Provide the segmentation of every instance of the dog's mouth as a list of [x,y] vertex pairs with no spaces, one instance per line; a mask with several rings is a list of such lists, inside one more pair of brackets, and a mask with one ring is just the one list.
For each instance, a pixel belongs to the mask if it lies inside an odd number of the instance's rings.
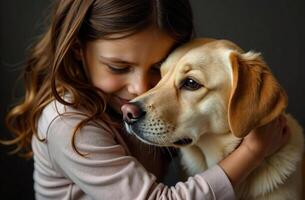
[[143,126],[140,125],[140,129],[138,123],[134,124],[131,124],[126,122],[124,123],[127,133],[131,134],[135,136],[141,141],[147,144],[157,146],[170,146],[183,147],[189,145],[193,143],[193,139],[192,139],[188,137],[184,137],[176,138],[176,140],[173,138],[169,138],[169,136],[162,132],[157,134],[153,133],[151,133],[148,131],[142,130]]
[[125,124],[124,122],[125,128],[127,132],[128,133],[133,135],[137,138],[144,143],[151,145],[158,146],[164,146],[164,145],[156,143],[157,142],[152,141],[145,137],[143,135],[140,131],[136,130],[134,130],[133,126],[125,122]]
[[193,140],[189,138],[183,138],[181,139],[180,139],[173,143],[174,144],[180,146],[185,146],[191,144]]

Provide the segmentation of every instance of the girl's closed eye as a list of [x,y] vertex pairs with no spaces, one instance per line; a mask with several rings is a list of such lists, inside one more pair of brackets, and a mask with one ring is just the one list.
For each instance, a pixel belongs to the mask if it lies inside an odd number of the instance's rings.
[[105,64],[109,70],[113,73],[120,74],[126,73],[130,71],[130,66],[121,66],[110,64]]

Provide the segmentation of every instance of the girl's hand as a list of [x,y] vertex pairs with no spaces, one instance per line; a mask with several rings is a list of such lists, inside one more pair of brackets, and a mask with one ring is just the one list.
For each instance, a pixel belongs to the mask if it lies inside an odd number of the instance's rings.
[[253,170],[259,166],[264,159],[274,153],[287,142],[290,134],[290,130],[286,124],[286,119],[284,116],[280,116],[268,124],[261,127],[257,128],[249,133],[243,140],[240,146],[219,163],[219,164],[225,172],[230,180],[233,187],[239,185]]
[[253,130],[244,138],[242,144],[241,142],[241,147],[244,147],[248,149],[249,153],[256,157],[261,161],[265,158],[271,155],[277,151],[281,147],[285,144],[287,143],[290,133],[289,127],[287,125],[287,121],[284,115],[281,115],[275,119],[271,122],[261,127],[257,128]]

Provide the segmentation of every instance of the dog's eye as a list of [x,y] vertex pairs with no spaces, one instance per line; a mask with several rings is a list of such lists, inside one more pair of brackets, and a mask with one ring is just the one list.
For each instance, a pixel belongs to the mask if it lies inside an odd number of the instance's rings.
[[191,91],[196,90],[202,87],[202,85],[198,83],[194,80],[189,78],[185,79],[182,83],[181,87],[182,89],[193,90]]

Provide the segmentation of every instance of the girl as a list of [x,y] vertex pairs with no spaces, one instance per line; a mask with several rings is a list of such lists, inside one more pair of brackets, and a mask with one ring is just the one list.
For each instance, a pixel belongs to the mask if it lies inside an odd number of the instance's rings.
[[266,157],[278,149],[287,139],[287,132],[285,128],[285,119],[280,118],[268,125],[252,132],[234,152],[212,169],[189,178],[187,182],[180,182],[171,188],[156,181],[163,177],[166,166],[166,158],[161,151],[152,151],[136,139],[126,136],[121,124],[121,106],[154,86],[160,79],[159,68],[161,63],[174,48],[190,40],[193,33],[192,13],[188,0],[175,0],[175,2],[164,0],[60,0],[56,3],[50,26],[39,42],[33,47],[24,72],[26,90],[24,100],[10,111],[7,117],[7,123],[16,138],[9,143],[18,145],[17,151],[34,158],[34,186],[37,199],[209,199],[234,199],[233,187],[237,185]]

